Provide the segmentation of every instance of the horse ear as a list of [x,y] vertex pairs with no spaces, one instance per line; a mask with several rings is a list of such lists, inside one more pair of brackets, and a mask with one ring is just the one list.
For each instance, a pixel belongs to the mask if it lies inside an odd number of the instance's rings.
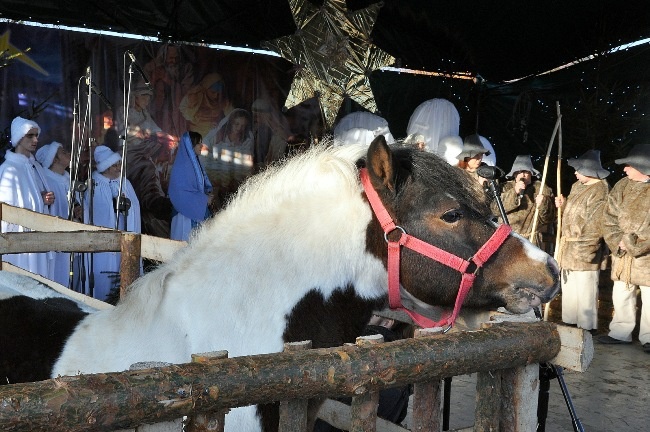
[[392,153],[383,135],[378,135],[371,143],[368,149],[367,158],[367,168],[370,175],[371,179],[378,179],[382,185],[392,191],[395,191],[393,160]]

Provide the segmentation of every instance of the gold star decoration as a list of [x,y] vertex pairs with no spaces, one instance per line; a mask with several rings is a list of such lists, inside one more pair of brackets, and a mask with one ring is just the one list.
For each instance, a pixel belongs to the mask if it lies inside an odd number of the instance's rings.
[[0,36],[0,68],[8,65],[15,59],[24,63],[44,75],[49,77],[49,73],[28,56],[25,54],[31,49],[29,48],[23,51],[10,43],[10,31],[8,30]]
[[307,99],[318,96],[327,127],[331,130],[341,104],[346,96],[357,102],[371,112],[376,112],[377,107],[368,77],[372,71],[394,63],[394,58],[371,43],[370,34],[382,5],[376,4],[354,12],[347,11],[346,0],[328,0],[318,9],[306,0],[288,0],[297,29],[294,34],[263,43],[264,47],[277,53],[294,64],[297,71],[285,103],[286,108],[290,108]]

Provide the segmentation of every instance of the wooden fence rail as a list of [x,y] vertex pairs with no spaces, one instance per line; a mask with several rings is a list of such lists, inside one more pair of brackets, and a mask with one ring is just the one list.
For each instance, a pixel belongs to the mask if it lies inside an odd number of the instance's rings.
[[[538,363],[550,362],[570,370],[585,371],[593,357],[593,346],[589,334],[578,329],[558,326],[546,322],[493,324],[480,331],[439,334],[424,330],[416,338],[387,343],[372,344],[362,339],[354,346],[312,350],[304,343],[286,346],[284,353],[228,358],[226,352],[219,352],[216,360],[200,354],[196,362],[159,368],[58,378],[39,382],[0,386],[0,431],[110,431],[190,417],[187,431],[223,430],[223,415],[229,408],[260,403],[281,402],[280,432],[299,431],[306,422],[309,399],[352,397],[352,405],[343,412],[339,403],[329,399],[324,406],[333,415],[331,423],[354,432],[405,431],[374,416],[378,394],[381,389],[414,383],[413,408],[414,430],[439,432],[441,423],[440,395],[442,378],[478,372],[475,430],[494,430],[521,431],[534,430],[536,403],[531,407],[538,375]],[[140,257],[166,262],[185,243],[72,222],[0,203],[0,219],[34,229],[38,232],[0,234],[0,254],[47,251],[93,252],[122,251],[121,290],[139,275]],[[485,320],[477,315],[468,319],[469,329]],[[6,263],[2,269],[26,273]]]
[[0,202],[0,220],[19,225],[36,231],[26,232],[13,232],[0,234],[0,254],[55,251],[88,253],[93,252],[121,252],[120,281],[122,291],[139,276],[139,262],[141,257],[157,261],[166,261],[179,249],[185,246],[185,242],[176,241],[145,235],[118,231],[108,228],[82,224],[16,207]]
[[[286,400],[349,396],[357,397],[389,387],[405,385],[409,383],[438,381],[443,377],[498,370],[506,370],[552,360],[559,353],[561,342],[555,324],[539,322],[535,323],[506,323],[492,326],[482,331],[428,336],[368,346],[348,346],[223,359],[144,370],[57,378],[40,382],[0,386],[0,430],[15,431],[107,431],[169,420],[199,413],[214,413],[232,407]],[[500,416],[498,411],[477,412],[477,418]],[[488,422],[499,424],[500,418],[496,417]],[[501,404],[512,405],[513,401],[503,400]]]

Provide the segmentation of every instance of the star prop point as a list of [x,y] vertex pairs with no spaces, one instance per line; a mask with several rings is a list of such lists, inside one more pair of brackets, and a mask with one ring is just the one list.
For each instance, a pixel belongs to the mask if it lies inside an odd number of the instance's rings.
[[263,43],[266,48],[274,51],[297,66],[293,82],[285,103],[286,108],[290,108],[318,94],[327,127],[331,129],[341,104],[347,95],[371,112],[376,112],[377,108],[368,77],[372,71],[394,63],[394,58],[374,45],[369,37],[381,7],[378,3],[354,12],[347,11],[346,0],[326,0],[319,9],[305,0],[288,0],[297,29],[294,34]]
[[29,48],[23,51],[10,43],[10,31],[8,30],[0,36],[0,67],[8,66],[13,60],[18,60],[44,75],[49,77],[49,73],[45,70],[26,54],[30,50]]

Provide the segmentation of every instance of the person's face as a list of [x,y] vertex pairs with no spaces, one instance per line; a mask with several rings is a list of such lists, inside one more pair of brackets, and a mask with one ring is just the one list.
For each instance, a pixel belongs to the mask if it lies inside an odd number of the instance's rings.
[[30,155],[34,153],[36,149],[38,142],[38,129],[32,128],[23,136],[17,145],[15,149],[17,153],[26,155]]
[[135,95],[134,102],[134,107],[139,111],[143,110],[143,109],[147,108],[151,100],[151,95],[147,94],[138,94],[140,95]]
[[624,171],[627,176],[630,180],[641,182],[647,181],[650,177],[650,176],[644,174],[635,168],[629,165],[624,166]]
[[585,184],[591,180],[593,178],[584,175],[580,173],[577,171],[575,171],[575,175],[577,179],[581,184]]
[[64,166],[68,166],[70,163],[71,156],[69,151],[68,151],[62,147],[59,147],[55,156],[55,162],[57,162]]
[[166,65],[170,66],[174,66],[180,63],[180,56],[177,48],[172,46],[167,47],[167,48],[165,60]]
[[243,117],[237,117],[233,122],[231,128],[231,141],[233,137],[241,140],[247,127],[248,123],[247,119]]
[[116,179],[120,177],[121,169],[121,161],[118,161],[105,170],[102,174],[106,177],[110,179]]
[[515,174],[515,181],[522,181],[527,186],[531,183],[532,179],[532,173],[528,171],[520,171]]
[[476,170],[481,164],[483,156],[484,155],[480,154],[479,155],[469,158],[465,159],[467,160],[467,165],[468,169],[472,170]]
[[200,142],[193,146],[193,150],[194,152],[197,156],[201,155],[202,147],[203,149],[204,145],[203,142]]

